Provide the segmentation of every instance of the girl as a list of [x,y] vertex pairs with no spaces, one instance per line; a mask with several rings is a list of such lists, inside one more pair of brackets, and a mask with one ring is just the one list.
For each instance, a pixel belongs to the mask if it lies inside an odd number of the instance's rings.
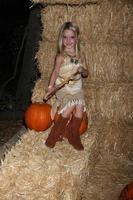
[[82,87],[82,77],[88,77],[88,71],[86,67],[85,62],[80,54],[79,47],[79,27],[71,22],[67,22],[62,25],[59,35],[58,44],[57,55],[55,59],[55,65],[49,84],[45,97],[46,100],[48,96],[56,87],[59,84],[63,81],[71,77],[70,81],[62,88],[56,92],[56,106],[53,106],[53,110],[59,109],[58,110],[59,117],[57,123],[54,124],[48,137],[46,141],[46,145],[51,148],[53,148],[57,141],[62,141],[63,137],[66,137],[71,145],[78,150],[83,150],[84,148],[81,142],[79,131],[80,126],[82,121],[83,113],[85,110],[85,105],[83,92]]

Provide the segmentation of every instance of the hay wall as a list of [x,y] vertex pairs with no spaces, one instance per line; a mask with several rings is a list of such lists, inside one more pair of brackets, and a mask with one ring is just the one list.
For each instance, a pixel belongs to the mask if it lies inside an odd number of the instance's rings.
[[[110,119],[115,121],[119,119],[132,121],[133,117],[132,109],[133,93],[132,86],[133,88],[133,69],[132,65],[133,61],[132,52],[133,47],[132,45],[133,37],[131,33],[132,31],[132,24],[133,17],[131,13],[131,9],[130,4],[123,3],[120,1],[114,2],[116,1],[110,2],[106,1],[101,4],[89,5],[77,7],[78,6],[69,7],[61,5],[48,6],[42,10],[42,22],[44,25],[44,29],[42,35],[42,41],[40,44],[40,49],[37,55],[39,63],[39,69],[42,75],[42,81],[46,88],[47,87],[48,81],[48,77],[50,76],[53,66],[56,49],[56,42],[59,28],[64,21],[71,20],[75,22],[79,25],[81,33],[81,48],[85,53],[89,71],[89,78],[85,81],[84,85],[86,93],[86,100],[91,117]],[[42,101],[43,95],[41,95],[37,100],[37,101]],[[38,96],[34,93],[33,91],[33,96]],[[36,101],[35,97],[31,100]],[[39,89],[38,87],[37,92],[38,94]]]
[[[132,55],[133,49],[133,22],[132,7],[133,3],[130,1],[105,1],[107,0],[94,4],[89,4],[77,6],[57,5],[48,6],[42,10],[42,22],[44,25],[44,30],[42,36],[43,40],[40,44],[40,48],[37,57],[39,61],[39,65],[38,67],[42,75],[42,79],[38,82],[46,87],[47,87],[48,81],[47,77],[49,77],[53,66],[56,47],[56,43],[59,27],[66,21],[71,20],[75,22],[79,25],[81,34],[81,50],[85,52],[89,71],[89,77],[84,82],[85,93],[89,122],[89,131],[93,127],[91,134],[95,134],[95,141],[91,148],[91,152],[88,158],[88,170],[84,173],[88,174],[81,199],[102,200],[113,200],[118,198],[121,189],[129,182],[133,179],[132,165],[133,161],[133,136],[132,138],[133,130],[133,108],[132,104],[133,100],[133,59]],[[38,96],[37,100],[42,101],[42,96]],[[35,94],[39,91],[39,86],[38,89],[32,93]],[[31,100],[36,101],[34,97]]]

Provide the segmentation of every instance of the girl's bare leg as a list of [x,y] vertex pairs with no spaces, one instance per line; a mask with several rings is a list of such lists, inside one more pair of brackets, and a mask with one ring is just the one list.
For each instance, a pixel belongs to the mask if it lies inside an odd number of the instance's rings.
[[81,103],[81,105],[76,105],[75,109],[75,113],[74,116],[78,118],[81,118],[82,120],[83,116],[84,107]]
[[70,117],[73,112],[75,109],[75,105],[71,106],[70,106],[67,108],[66,109],[62,114],[63,117],[65,118]]

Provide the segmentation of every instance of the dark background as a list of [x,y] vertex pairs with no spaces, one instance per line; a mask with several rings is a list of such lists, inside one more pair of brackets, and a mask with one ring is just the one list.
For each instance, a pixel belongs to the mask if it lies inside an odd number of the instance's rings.
[[34,87],[36,80],[41,76],[37,68],[37,62],[35,58],[36,53],[38,49],[39,40],[41,40],[42,25],[41,22],[41,13],[40,11],[43,5],[39,4],[33,4],[28,0],[0,0],[0,119],[23,119],[26,108],[32,103],[31,100],[32,90]]
[[21,42],[24,32],[26,24],[27,25],[29,14],[29,10],[30,2],[27,0],[1,0],[0,3],[0,85],[6,80],[13,75],[16,59],[17,55]]
[[31,89],[34,85],[35,81],[38,76],[37,72],[38,73],[35,60],[35,54],[37,50],[38,41],[41,39],[41,35],[40,10],[41,7],[36,5],[33,6],[29,0],[0,0],[0,147],[16,134],[20,128],[24,125],[24,116],[25,110],[30,103],[31,103],[30,99],[31,95]]

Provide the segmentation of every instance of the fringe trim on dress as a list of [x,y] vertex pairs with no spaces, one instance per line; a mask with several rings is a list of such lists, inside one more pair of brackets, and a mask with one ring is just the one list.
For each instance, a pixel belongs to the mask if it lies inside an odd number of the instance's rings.
[[84,100],[78,99],[74,99],[70,101],[65,105],[65,107],[58,111],[58,114],[60,114],[64,112],[68,107],[75,105],[83,105],[84,107],[84,111],[86,111],[85,104]]

